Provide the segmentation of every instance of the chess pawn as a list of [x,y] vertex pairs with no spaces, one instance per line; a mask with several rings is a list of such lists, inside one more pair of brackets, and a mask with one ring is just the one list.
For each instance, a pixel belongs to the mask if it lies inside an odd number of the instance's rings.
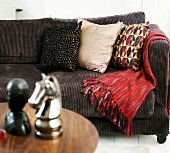
[[22,110],[28,100],[29,94],[29,87],[26,81],[20,78],[15,78],[10,81],[9,82],[6,89],[7,91],[7,97],[8,105],[10,110],[7,114],[5,120],[5,131],[13,135],[20,136],[28,135],[31,131],[31,128],[29,120],[26,113]]

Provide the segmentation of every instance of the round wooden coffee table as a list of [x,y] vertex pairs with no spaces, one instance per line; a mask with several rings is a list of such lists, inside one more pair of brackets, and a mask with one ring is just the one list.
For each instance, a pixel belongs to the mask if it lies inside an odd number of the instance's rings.
[[[82,116],[78,114],[68,110],[64,109],[62,111],[61,117],[63,124],[63,132],[62,136],[56,139],[52,140],[45,140],[37,138],[34,133],[35,112],[36,111],[27,104],[24,108],[24,110],[27,114],[29,119],[32,127],[32,131],[29,135],[25,136],[14,136],[6,133],[6,137],[2,139],[0,139],[0,153],[92,153],[94,152],[98,142],[98,133],[96,129],[92,123]],[[9,111],[7,103],[0,103],[0,128],[4,128],[4,124],[6,113]]]

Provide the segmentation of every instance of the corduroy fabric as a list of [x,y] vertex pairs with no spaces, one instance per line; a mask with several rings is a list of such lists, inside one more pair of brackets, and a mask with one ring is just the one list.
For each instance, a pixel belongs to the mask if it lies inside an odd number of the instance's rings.
[[152,89],[148,94],[145,99],[140,106],[136,114],[135,113],[135,118],[149,118],[153,115],[154,111],[155,99],[155,95]]
[[[157,79],[157,84],[155,90],[154,88],[154,92],[156,96],[156,100],[157,104],[161,105],[165,107],[167,106],[168,88],[168,80],[170,72],[169,74],[168,70],[169,72],[169,54],[170,46],[167,41],[163,40],[156,40],[152,42],[151,43],[149,47],[149,57],[151,65],[151,67],[155,76]],[[150,29],[160,29],[158,25],[156,24],[150,24]],[[163,61],[165,62],[162,62]]]
[[107,118],[121,129],[127,136],[131,136],[131,131],[132,121],[138,109],[147,95],[148,95],[149,91],[155,88],[156,84],[156,79],[154,75],[150,66],[150,62],[148,56],[149,45],[152,41],[157,40],[165,40],[169,43],[169,40],[164,33],[160,30],[154,29],[156,30],[150,30],[148,35],[145,40],[143,50],[143,63],[140,71],[136,72],[131,69],[129,69],[122,71],[106,74],[101,76],[97,78],[89,78],[83,82],[84,86],[83,92],[86,97],[89,98],[90,103],[93,104],[97,103],[97,109],[101,114]]
[[[54,75],[58,80],[60,84],[62,96],[62,105],[63,107],[74,111],[86,117],[100,117],[102,116],[98,111],[97,113],[96,107],[92,107],[89,103],[87,99],[85,98],[81,92],[81,91],[83,87],[82,81],[90,77],[96,77],[102,75],[99,73],[95,72],[84,69],[76,68],[74,72],[60,71],[48,73]],[[155,97],[153,91],[151,91],[148,95],[139,109],[139,113],[137,113],[136,117],[141,118],[148,118],[152,115],[154,111]],[[107,73],[117,71],[117,69],[109,68],[108,68],[106,72]]]
[[42,43],[43,33],[45,29],[53,27],[51,25],[52,19],[48,18],[43,18],[45,19],[40,19],[20,20],[0,20],[0,35],[1,33],[0,40],[1,44],[0,45],[0,63],[37,63],[40,57],[40,55],[42,47]]
[[150,30],[155,29],[160,29],[158,25],[156,24],[150,24],[149,28]]
[[[91,77],[96,77],[101,75],[101,73],[99,73],[91,71],[84,69],[76,68],[74,72],[63,71],[59,71],[51,72],[50,74],[54,75],[58,80],[60,84],[62,96],[62,100],[63,104],[62,105],[64,108],[72,110],[86,117],[102,117],[102,115],[98,112],[97,112],[95,107],[91,107],[91,106],[81,92],[83,85],[82,83],[86,78]],[[6,87],[8,82],[14,77],[20,77],[26,80],[28,83],[30,87],[30,96],[35,86],[35,82],[41,80],[41,76],[36,64],[0,64],[0,73],[2,77],[1,76],[0,82],[1,86],[0,87],[0,102],[2,102],[6,101]],[[136,115],[137,118],[147,118],[151,116],[153,114],[154,110],[154,93],[151,91],[148,95],[139,109],[139,111]],[[108,68],[106,72],[107,73],[117,71],[117,69],[112,68]]]
[[[108,16],[103,17],[89,18],[82,18],[89,21],[93,23],[100,24],[111,24],[119,22],[119,21],[124,23],[125,24],[129,25],[131,24],[140,23],[144,23],[145,21],[145,16],[144,12],[134,12],[130,13],[118,15]],[[66,19],[54,18],[53,21],[53,27],[57,28],[61,28],[65,26],[69,26],[74,24],[77,23],[77,19]]]
[[[157,80],[159,83],[157,90],[160,90],[160,92],[153,91],[149,97],[159,96],[161,95],[162,99],[160,101],[156,101],[156,104],[153,115],[149,114],[152,117],[145,119],[139,119],[135,116],[132,127],[132,134],[168,134],[168,129],[169,123],[165,107],[156,105],[161,102],[164,105],[166,105],[166,97],[163,96],[168,94],[166,89],[167,82],[161,79],[167,78],[166,74],[168,74],[168,71],[166,67],[168,62],[168,57],[169,53],[167,50],[168,43],[164,40],[156,40],[151,43],[149,47],[149,55],[150,63],[154,73],[158,73],[155,76],[159,78]],[[105,118],[101,117],[100,113],[95,111],[95,108],[90,105],[82,95],[81,92],[82,87],[79,86],[83,75],[83,79],[90,77],[96,77],[100,74],[97,73],[77,68],[76,71],[79,71],[76,78],[72,73],[68,73],[63,71],[59,71],[53,72],[60,80],[62,86],[64,107],[72,110],[85,116],[94,123],[98,130],[100,134],[104,134],[121,133],[121,131],[112,123]],[[41,72],[37,71],[36,65],[31,65],[17,64],[19,65],[11,64],[0,64],[0,102],[6,101],[6,86],[9,80],[15,77],[20,77],[27,80],[32,91],[34,88],[35,82],[41,79],[40,73]],[[143,11],[138,13],[133,13],[127,14],[114,16],[107,19],[107,17],[87,19],[92,22],[99,24],[104,24],[116,22],[119,20],[122,21],[124,20],[124,23],[129,24],[136,23],[140,21],[140,23],[144,22],[144,15]],[[66,25],[72,25],[72,23],[76,23],[78,21],[75,19],[53,19],[53,26],[59,28]],[[142,105],[146,102],[146,105],[142,111],[147,112],[151,103],[153,103],[154,99],[149,98],[151,101],[150,105],[148,100],[144,101]],[[157,61],[163,66],[158,69],[162,70],[160,74],[159,73],[160,70],[157,70]],[[7,63],[13,61],[9,59],[0,57],[2,59]],[[30,61],[30,60],[23,60],[17,57],[19,59],[15,59],[15,63],[22,61]],[[158,25],[150,25],[150,28],[153,29],[158,28]],[[31,59],[31,62],[39,58],[41,56],[35,56],[33,60]],[[20,42],[21,47],[24,42],[22,39]],[[5,22],[0,19],[0,25]],[[133,19],[129,17],[134,15]],[[0,44],[0,48],[4,48]],[[6,22],[14,22],[12,21],[5,21]],[[13,55],[18,54],[14,52]],[[115,71],[112,68],[111,71]],[[79,78],[79,81],[75,80]],[[73,87],[72,84],[76,84]],[[160,44],[155,44],[158,42]],[[16,49],[12,51],[17,51]],[[69,85],[70,81],[72,83]],[[161,85],[162,81],[164,83]],[[79,89],[72,90],[76,88]],[[141,107],[137,110],[139,111]],[[157,56],[157,52],[159,55]],[[160,98],[156,98],[157,100]]]
[[[162,135],[167,136],[169,133],[169,119],[166,110],[166,108],[161,106],[156,106],[154,112],[154,114],[148,119],[140,119],[134,118],[133,122],[132,123],[132,135],[135,134],[153,135]],[[108,120],[109,119],[103,118],[95,118],[89,117],[88,119],[93,123],[99,132],[99,134],[118,134],[123,133],[123,132],[119,130],[119,128]]]
[[35,82],[41,79],[41,72],[37,69],[37,65],[35,64],[0,64],[0,96],[0,102],[5,102],[6,100],[6,88],[9,81],[13,78],[21,78],[26,80],[29,86],[29,90],[30,96],[33,91],[35,86]]
[[[169,45],[167,41],[163,40],[156,40],[152,42],[151,43],[149,47],[149,55],[150,63],[153,72],[156,78],[157,82],[157,84],[154,90],[156,100],[157,104],[161,105],[165,107],[166,107],[167,103],[168,85],[168,69],[169,49]],[[163,61],[165,62],[162,62]]]
[[145,16],[144,12],[142,12],[138,11],[140,12],[135,12],[123,14],[110,16],[103,17],[91,18],[86,18],[86,20],[87,20],[94,23],[99,24],[110,24],[120,22],[118,21],[122,22],[127,25],[138,23],[144,23],[145,21]]

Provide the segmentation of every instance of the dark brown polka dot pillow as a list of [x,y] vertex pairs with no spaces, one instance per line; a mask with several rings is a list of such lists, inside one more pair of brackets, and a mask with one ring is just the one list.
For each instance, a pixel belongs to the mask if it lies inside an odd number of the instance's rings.
[[43,41],[43,47],[40,63],[38,66],[38,67],[42,72],[47,73],[56,70],[61,70],[74,71],[75,68],[77,64],[78,52],[79,47],[80,43],[80,31],[82,23],[83,22],[80,22],[76,24],[68,27],[65,27],[61,29],[49,29],[45,31]]

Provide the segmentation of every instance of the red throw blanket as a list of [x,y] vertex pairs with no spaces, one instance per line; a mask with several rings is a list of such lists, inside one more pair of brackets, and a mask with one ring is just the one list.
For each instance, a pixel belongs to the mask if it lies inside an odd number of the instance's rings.
[[102,115],[106,117],[120,128],[127,136],[131,136],[131,131],[132,121],[138,109],[142,103],[149,92],[151,90],[156,87],[156,80],[153,74],[151,69],[150,64],[148,57],[148,49],[150,42],[154,40],[163,39],[168,40],[163,32],[159,30],[150,30],[148,35],[145,41],[143,51],[143,63],[141,67],[141,70],[136,72],[130,69],[104,74],[96,78],[89,78],[83,82],[84,84],[84,88],[82,92],[90,99],[91,104],[97,103],[98,105],[97,110],[102,113]]

